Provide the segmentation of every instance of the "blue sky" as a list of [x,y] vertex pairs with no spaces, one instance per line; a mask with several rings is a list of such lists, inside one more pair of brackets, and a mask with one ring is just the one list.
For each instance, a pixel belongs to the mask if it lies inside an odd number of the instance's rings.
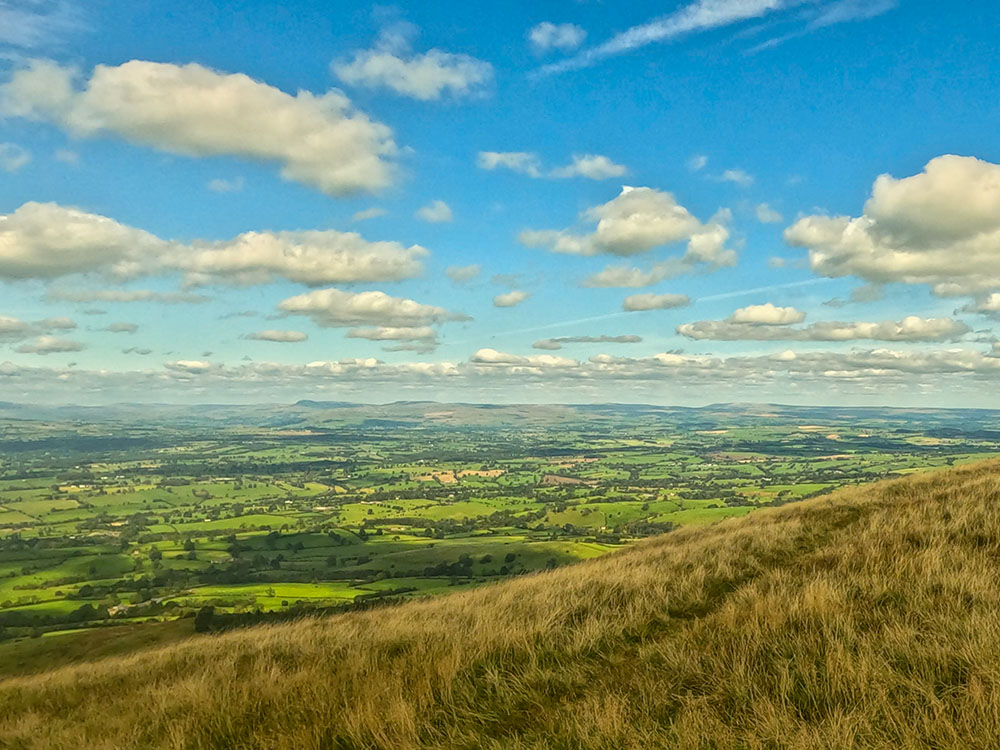
[[703,0],[657,3],[547,2],[482,6],[444,2],[380,6],[351,2],[143,3],[0,0],[0,398],[95,403],[120,400],[247,401],[316,397],[369,401],[428,398],[480,401],[642,401],[692,404],[726,400],[999,406],[1000,352],[994,330],[1000,311],[1000,61],[994,38],[1000,11],[992,2],[967,2],[956,11],[922,0]]

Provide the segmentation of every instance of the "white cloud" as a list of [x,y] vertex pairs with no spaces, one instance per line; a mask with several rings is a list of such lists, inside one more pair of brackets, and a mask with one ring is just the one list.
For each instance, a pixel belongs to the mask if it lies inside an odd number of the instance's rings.
[[12,214],[0,217],[0,278],[13,279],[41,278],[47,279],[74,273],[101,271],[111,276],[126,277],[137,275],[152,265],[151,261],[169,249],[169,244],[149,233],[123,225],[111,219],[51,203],[29,203],[23,205]]
[[672,13],[630,28],[598,46],[584,51],[569,59],[545,67],[541,70],[546,73],[557,73],[587,67],[608,57],[625,53],[655,43],[669,41],[684,35],[721,27],[764,16],[792,4],[789,0],[697,0]]
[[493,69],[490,64],[465,54],[458,54],[432,49],[422,54],[413,53],[412,38],[416,32],[416,28],[408,24],[397,24],[383,31],[373,49],[357,51],[350,61],[336,61],[331,64],[332,71],[346,84],[374,88],[387,88],[401,95],[424,101],[437,100],[448,94],[455,97],[468,96],[482,91],[493,80]]
[[243,338],[250,340],[255,340],[279,343],[296,343],[308,340],[308,335],[303,332],[295,330],[264,330],[247,334]]
[[26,321],[16,318],[4,316],[0,316],[0,342],[8,343],[21,341],[31,337],[49,333],[56,330],[71,330],[77,327],[75,322],[68,318],[52,318],[36,321]]
[[672,309],[690,305],[691,301],[687,295],[679,294],[637,294],[626,297],[623,302],[623,311],[643,311],[661,309]]
[[616,163],[606,156],[597,154],[574,154],[569,164],[548,170],[543,168],[541,160],[537,154],[530,152],[502,152],[482,151],[477,154],[477,167],[487,170],[506,169],[535,178],[564,179],[579,177],[595,180],[602,180],[625,175],[629,171],[626,167]]
[[0,99],[7,114],[56,123],[75,136],[90,137],[113,134],[132,142],[172,153],[198,157],[229,156],[280,164],[283,178],[302,183],[337,197],[381,188],[391,183],[394,169],[386,160],[397,152],[389,128],[354,110],[344,94],[334,91],[319,95],[301,90],[294,96],[242,74],[223,74],[197,64],[178,65],[134,60],[118,66],[98,65],[80,90],[76,88],[77,72],[51,61],[37,60],[15,73],[0,89]]
[[63,35],[84,29],[86,25],[80,7],[75,3],[64,0],[0,0],[0,44],[29,49],[51,46],[58,43]]
[[703,169],[707,166],[709,160],[706,155],[694,155],[688,160],[687,165],[690,171],[695,172],[701,171]]
[[449,279],[456,283],[465,283],[479,276],[481,272],[481,267],[478,263],[464,266],[450,266],[446,268],[445,272]]
[[1000,293],[994,293],[987,295],[981,295],[976,298],[975,301],[961,308],[960,312],[976,313],[996,318],[1000,318]]
[[556,24],[546,21],[538,24],[530,29],[528,33],[528,38],[534,50],[540,53],[545,53],[555,49],[565,52],[575,49],[581,45],[587,36],[586,31],[579,26],[569,23]]
[[407,248],[396,242],[369,242],[357,233],[346,233],[332,230],[277,232],[247,232],[231,240],[216,242],[198,242],[167,257],[164,265],[186,272],[188,284],[215,283],[256,284],[269,282],[279,277],[310,286],[368,281],[393,281],[414,277],[422,272],[422,260],[429,252],[418,245]]
[[904,350],[796,351],[785,349],[759,355],[722,357],[667,352],[636,358],[597,354],[583,361],[549,355],[526,356],[482,348],[465,362],[384,362],[372,357],[294,364],[250,361],[231,366],[196,360],[169,361],[162,368],[121,371],[60,367],[47,368],[0,362],[4,393],[26,399],[78,398],[81,394],[100,393],[116,400],[132,400],[150,393],[220,398],[235,392],[260,401],[279,393],[297,397],[308,393],[390,400],[401,391],[431,399],[446,391],[461,399],[481,398],[485,392],[502,394],[521,403],[529,401],[552,403],[554,399],[578,402],[582,397],[606,401],[623,388],[641,398],[704,397],[706,387],[726,400],[769,400],[795,398],[794,393],[809,393],[830,403],[843,403],[846,397],[862,396],[880,404],[893,395],[916,405],[927,405],[927,388],[965,402],[995,404],[1000,375],[1000,357],[994,352],[960,348],[921,350],[908,347]]
[[693,270],[693,264],[689,261],[679,258],[669,258],[663,261],[652,264],[648,269],[642,269],[637,267],[617,266],[607,266],[600,271],[587,277],[580,285],[586,287],[639,288],[656,284],[666,279],[682,275]]
[[755,323],[735,321],[731,318],[723,321],[703,321],[677,326],[677,333],[696,340],[814,341],[839,341],[870,340],[900,342],[922,342],[955,340],[972,330],[962,322],[947,318],[931,319],[909,316],[898,322],[891,321],[875,322],[818,322],[802,328],[789,328],[787,323]]
[[468,320],[467,316],[449,311],[441,307],[422,304],[410,299],[392,297],[380,291],[352,293],[336,289],[323,289],[292,297],[281,302],[278,307],[283,312],[310,317],[316,324],[325,327],[346,327],[365,326],[390,327],[414,327],[447,321]]
[[553,170],[551,176],[559,178],[583,177],[594,180],[601,180],[625,175],[628,170],[623,165],[617,164],[606,156],[594,154],[574,154],[570,164]]
[[640,343],[643,341],[642,337],[635,335],[626,335],[614,336],[602,335],[600,336],[580,336],[560,337],[544,339],[535,341],[532,345],[533,348],[547,350],[559,350],[566,344],[589,343],[602,343],[627,344]]
[[683,260],[687,268],[702,263],[715,267],[735,265],[736,253],[724,247],[730,233],[716,218],[704,225],[684,207],[679,204],[671,193],[644,187],[637,188],[625,187],[617,198],[588,210],[581,216],[584,220],[598,223],[591,234],[578,234],[568,230],[523,230],[518,239],[528,247],[544,247],[553,252],[582,255],[609,254],[627,256],[646,252],[656,247],[686,240],[688,244]]
[[734,168],[725,170],[718,176],[718,180],[724,182],[730,182],[745,188],[753,185],[754,181],[754,177],[748,173],[741,169]]
[[801,219],[786,230],[785,239],[790,245],[807,248],[812,271],[829,277],[857,276],[875,284],[898,282],[930,285],[938,296],[979,295],[1000,289],[1000,165],[969,157],[947,155],[930,160],[921,174],[901,179],[882,174],[878,179],[860,217],[810,215]]
[[237,177],[232,179],[216,178],[209,181],[207,187],[214,192],[222,193],[237,192],[242,191],[245,185],[245,181],[243,177]]
[[477,154],[477,164],[479,168],[492,171],[498,168],[502,168],[536,177],[542,177],[540,161],[536,154],[528,152],[503,152],[481,151]]
[[0,143],[0,170],[10,173],[15,173],[31,161],[31,155],[29,151],[17,144],[6,142],[8,143]]
[[83,350],[85,348],[83,344],[67,339],[57,337],[50,335],[42,335],[28,342],[16,347],[15,351],[22,353],[26,353],[44,355],[56,353],[75,352]]
[[0,278],[15,279],[35,278],[48,279],[74,274],[93,272],[116,278],[129,278],[175,271],[184,273],[188,284],[223,283],[243,285],[265,283],[281,278],[311,286],[364,281],[394,281],[415,276],[423,272],[422,260],[429,252],[418,245],[407,248],[396,242],[369,242],[358,234],[332,231],[247,232],[227,241],[200,241],[187,245],[166,241],[144,231],[120,224],[109,218],[54,204],[26,203],[10,215],[0,217]]
[[113,333],[122,333],[133,334],[137,332],[139,327],[138,324],[126,322],[116,322],[108,325],[104,330]]
[[730,323],[745,325],[790,325],[800,323],[805,319],[806,314],[792,307],[778,307],[770,303],[760,305],[753,305],[738,309],[726,320]]
[[512,367],[516,369],[525,368],[571,368],[578,367],[580,363],[573,359],[551,355],[538,355],[524,356],[501,352],[490,348],[484,348],[478,350],[470,359],[470,364],[485,366],[497,366]]
[[386,326],[367,328],[356,328],[349,330],[346,334],[348,338],[357,338],[375,341],[398,341],[402,343],[384,348],[388,351],[414,351],[420,353],[426,353],[434,351],[438,344],[438,335],[436,330],[429,326],[404,326],[400,327]]
[[453,214],[449,205],[445,202],[441,200],[434,200],[429,204],[420,208],[415,212],[415,216],[423,221],[430,223],[447,223],[453,221]]
[[762,223],[778,223],[784,220],[781,213],[772,208],[768,203],[761,203],[756,206],[755,212],[757,219]]
[[494,296],[493,301],[494,306],[504,308],[517,306],[528,298],[530,294],[526,292],[517,290],[512,291]]
[[384,208],[376,207],[362,210],[355,212],[352,216],[352,220],[356,222],[369,220],[383,216],[387,214],[387,212]]
[[86,303],[91,302],[101,302],[124,303],[147,302],[166,304],[199,304],[207,302],[211,299],[203,295],[187,292],[159,292],[148,290],[75,290],[59,288],[54,288],[47,291],[46,298],[50,300]]

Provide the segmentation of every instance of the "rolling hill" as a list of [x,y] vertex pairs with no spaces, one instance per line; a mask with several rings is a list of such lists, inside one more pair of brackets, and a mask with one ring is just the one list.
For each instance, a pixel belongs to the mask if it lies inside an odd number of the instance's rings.
[[391,608],[206,636],[0,682],[0,746],[16,748],[381,748],[601,749],[690,748],[990,748],[1000,736],[1000,461],[851,489],[699,529],[683,529],[597,560],[445,597]]

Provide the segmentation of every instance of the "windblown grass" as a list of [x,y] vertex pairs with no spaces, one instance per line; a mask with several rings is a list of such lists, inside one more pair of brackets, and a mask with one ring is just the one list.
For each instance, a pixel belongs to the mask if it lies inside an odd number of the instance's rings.
[[705,528],[681,530],[598,560],[434,600],[388,609],[202,637],[136,654],[0,682],[0,745],[16,748],[323,748],[399,750],[410,748],[510,749],[785,748],[996,748],[1000,737],[1000,462],[989,463],[841,492]]

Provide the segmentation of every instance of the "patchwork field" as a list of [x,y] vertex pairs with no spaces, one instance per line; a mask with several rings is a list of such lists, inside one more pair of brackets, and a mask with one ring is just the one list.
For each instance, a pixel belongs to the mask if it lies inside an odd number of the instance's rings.
[[195,617],[222,626],[433,595],[603,555],[639,539],[826,493],[837,487],[979,460],[1000,450],[1000,414],[993,412],[853,410],[731,406],[684,409],[657,407],[487,407],[420,404],[356,407],[307,403],[286,407],[206,407],[194,415],[164,407],[139,417],[124,410],[14,414],[0,406],[0,638],[19,639],[132,622],[169,621]]

